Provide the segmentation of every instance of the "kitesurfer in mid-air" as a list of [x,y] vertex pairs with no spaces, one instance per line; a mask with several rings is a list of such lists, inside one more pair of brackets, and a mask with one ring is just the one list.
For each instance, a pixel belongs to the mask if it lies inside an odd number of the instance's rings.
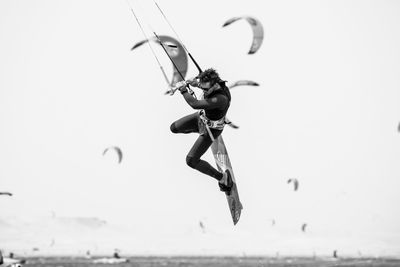
[[[214,69],[210,68],[200,73],[197,77],[178,83],[177,86],[187,103],[194,109],[199,110],[198,112],[186,116],[172,123],[170,128],[173,133],[199,133],[199,136],[189,152],[186,158],[187,165],[199,171],[216,179],[219,183],[220,190],[229,194],[232,187],[233,183],[229,169],[221,173],[207,162],[201,159],[202,155],[208,150],[214,140],[222,133],[225,123],[225,117],[230,105],[231,97],[228,87],[225,85],[225,81],[221,80],[218,74]],[[200,88],[204,91],[203,99],[197,99],[188,92],[187,85],[189,85]]]

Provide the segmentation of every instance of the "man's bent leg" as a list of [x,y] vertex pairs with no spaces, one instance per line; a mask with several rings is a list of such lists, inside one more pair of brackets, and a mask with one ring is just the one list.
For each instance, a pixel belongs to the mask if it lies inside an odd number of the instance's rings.
[[201,157],[207,150],[211,145],[212,141],[208,135],[200,135],[191,149],[186,158],[187,165],[201,172],[214,178],[219,181],[223,176],[223,174],[221,173],[207,162],[203,160],[200,159]]
[[198,132],[198,118],[199,116],[197,112],[192,114],[185,116],[171,124],[170,128],[171,132],[176,133],[189,133]]

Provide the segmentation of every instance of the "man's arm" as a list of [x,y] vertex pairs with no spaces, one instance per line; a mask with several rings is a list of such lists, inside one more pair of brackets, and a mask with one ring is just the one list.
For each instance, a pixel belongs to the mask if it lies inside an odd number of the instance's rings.
[[186,91],[185,90],[182,94],[186,102],[194,109],[213,109],[221,107],[221,108],[225,107],[228,101],[228,100],[225,96],[221,95],[217,95],[208,99],[198,100]]

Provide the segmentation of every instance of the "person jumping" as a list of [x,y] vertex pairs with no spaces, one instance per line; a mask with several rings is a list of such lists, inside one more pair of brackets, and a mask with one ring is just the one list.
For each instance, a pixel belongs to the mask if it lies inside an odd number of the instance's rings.
[[[181,118],[171,124],[170,129],[173,133],[181,133],[185,134],[192,133],[200,133],[198,138],[187,155],[186,160],[187,165],[199,171],[216,179],[221,191],[226,192],[229,196],[233,183],[229,169],[221,173],[207,162],[201,159],[202,155],[206,152],[213,142],[223,131],[225,123],[225,117],[230,106],[231,100],[231,95],[227,86],[225,85],[226,81],[221,80],[216,70],[211,68],[202,72],[195,78],[180,82],[176,85],[188,104],[194,109],[199,111]],[[203,99],[197,99],[188,92],[187,85],[189,85],[203,89]]]

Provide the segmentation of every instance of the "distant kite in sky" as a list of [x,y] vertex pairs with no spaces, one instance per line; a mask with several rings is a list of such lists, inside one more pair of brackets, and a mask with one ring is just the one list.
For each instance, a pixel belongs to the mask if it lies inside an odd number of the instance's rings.
[[203,233],[205,233],[205,226],[203,222],[201,221],[199,221],[199,226],[202,230]]
[[12,193],[8,192],[0,192],[0,195],[3,195],[12,196]]
[[238,17],[234,17],[228,20],[224,23],[222,27],[225,27],[231,24],[236,21],[243,19],[247,21],[250,25],[253,33],[253,38],[251,47],[248,53],[248,54],[252,54],[256,53],[261,46],[263,41],[264,35],[263,27],[261,23],[256,18],[248,16],[240,16]]
[[107,148],[103,151],[103,156],[110,150],[115,151],[117,153],[118,157],[118,163],[121,163],[123,156],[122,150],[118,147],[116,146],[112,146]]
[[301,228],[304,233],[306,230],[307,224],[305,223],[303,223]]
[[259,86],[259,84],[253,81],[247,80],[240,80],[238,81],[237,81],[230,85],[228,85],[228,88],[231,89],[238,86]]
[[235,124],[227,118],[225,118],[225,122],[226,124],[234,129],[238,129],[239,127],[239,126]]
[[297,191],[299,186],[299,183],[297,179],[295,178],[290,178],[292,179],[288,179],[287,182],[288,184],[293,183],[294,189],[294,191]]

